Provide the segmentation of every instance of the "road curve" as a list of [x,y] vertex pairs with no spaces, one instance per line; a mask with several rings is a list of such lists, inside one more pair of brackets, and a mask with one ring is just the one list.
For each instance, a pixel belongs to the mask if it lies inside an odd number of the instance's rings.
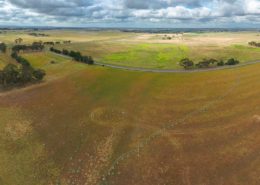
[[195,69],[189,70],[179,69],[153,69],[145,68],[131,67],[116,65],[103,63],[99,62],[95,62],[95,65],[112,68],[117,69],[119,69],[131,71],[150,72],[159,73],[189,73],[204,72],[220,70],[227,69],[231,69],[255,64],[260,63],[260,60],[256,61],[246,62],[241,64],[229,66],[216,67],[212,68],[202,69]]
[[[215,68],[197,69],[188,70],[182,69],[153,69],[145,68],[133,67],[123,66],[98,62],[95,61],[95,65],[99,66],[112,68],[117,69],[132,71],[146,72],[163,73],[190,73],[205,72],[221,70],[226,69],[230,69],[237,68],[241,67],[255,64],[260,63],[260,60],[256,60],[258,61],[253,61],[245,62],[241,64],[228,66],[214,67]],[[55,53],[51,52],[51,53],[64,57],[72,59],[71,57],[60,54]]]

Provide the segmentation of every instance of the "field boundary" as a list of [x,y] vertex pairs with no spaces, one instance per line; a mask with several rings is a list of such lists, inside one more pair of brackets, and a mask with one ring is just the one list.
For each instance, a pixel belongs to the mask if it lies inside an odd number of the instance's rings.
[[241,64],[229,66],[209,68],[205,69],[193,69],[189,70],[181,69],[156,69],[146,68],[132,67],[117,65],[104,63],[102,62],[95,62],[95,65],[117,69],[119,69],[131,71],[149,72],[160,73],[190,73],[205,72],[221,70],[226,69],[230,69],[242,67],[246,66],[260,63],[260,60],[256,60],[258,61],[253,61],[245,62]]

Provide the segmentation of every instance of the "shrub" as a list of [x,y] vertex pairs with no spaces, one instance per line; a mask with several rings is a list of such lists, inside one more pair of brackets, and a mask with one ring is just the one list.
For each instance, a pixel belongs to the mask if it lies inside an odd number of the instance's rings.
[[224,66],[225,64],[223,60],[222,60],[218,62],[217,65],[218,66]]
[[195,65],[199,68],[208,68],[211,62],[209,61],[211,60],[203,59],[204,60]]
[[239,64],[239,61],[233,58],[229,59],[228,59],[226,63],[226,65],[235,65]]
[[33,75],[36,80],[42,80],[46,74],[44,70],[40,69],[35,70],[33,71]]
[[185,68],[186,69],[188,69],[194,66],[194,62],[187,58],[185,58],[181,60],[179,64]]

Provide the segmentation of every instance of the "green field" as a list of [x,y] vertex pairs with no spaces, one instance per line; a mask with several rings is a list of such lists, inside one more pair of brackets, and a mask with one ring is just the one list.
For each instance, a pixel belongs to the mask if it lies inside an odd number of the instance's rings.
[[[29,60],[34,67],[46,70],[47,76],[43,82],[35,85],[0,93],[0,185],[101,185],[105,184],[114,185],[150,185],[159,184],[182,185],[256,185],[260,183],[259,175],[260,171],[260,137],[259,133],[260,125],[260,64],[249,65],[244,67],[207,72],[189,73],[163,73],[137,72],[80,64],[68,58],[45,51],[36,53],[25,53],[21,55]],[[167,68],[178,68],[177,64],[171,63],[172,58],[178,59],[185,55],[191,55],[193,49],[185,44],[181,45],[166,43],[138,43],[129,41],[126,46],[120,38],[109,48],[111,41],[84,42],[78,45],[74,43],[66,47],[81,49],[85,54],[92,50],[99,60],[106,58],[109,62],[116,63],[125,58],[124,65]],[[260,50],[239,45],[226,46],[225,52],[213,52],[215,47],[221,50],[221,46],[207,47],[211,56],[229,57],[230,52],[243,60],[255,60]],[[0,54],[0,65],[13,61],[7,55]],[[107,46],[113,53],[103,55],[99,52]],[[201,57],[194,49],[194,58]],[[143,61],[152,60],[148,64]]]

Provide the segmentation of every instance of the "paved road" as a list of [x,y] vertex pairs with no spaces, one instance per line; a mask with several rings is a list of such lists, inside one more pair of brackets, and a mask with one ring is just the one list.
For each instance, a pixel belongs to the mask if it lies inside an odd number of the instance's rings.
[[147,72],[164,73],[192,73],[201,72],[214,71],[218,70],[229,69],[241,67],[254,64],[260,63],[260,59],[259,61],[255,61],[247,62],[241,64],[229,66],[225,66],[212,68],[202,69],[185,70],[179,69],[150,69],[134,67],[121,66],[117,65],[103,63],[99,62],[95,62],[95,65],[99,65],[100,66],[113,68],[118,69],[133,71]]

